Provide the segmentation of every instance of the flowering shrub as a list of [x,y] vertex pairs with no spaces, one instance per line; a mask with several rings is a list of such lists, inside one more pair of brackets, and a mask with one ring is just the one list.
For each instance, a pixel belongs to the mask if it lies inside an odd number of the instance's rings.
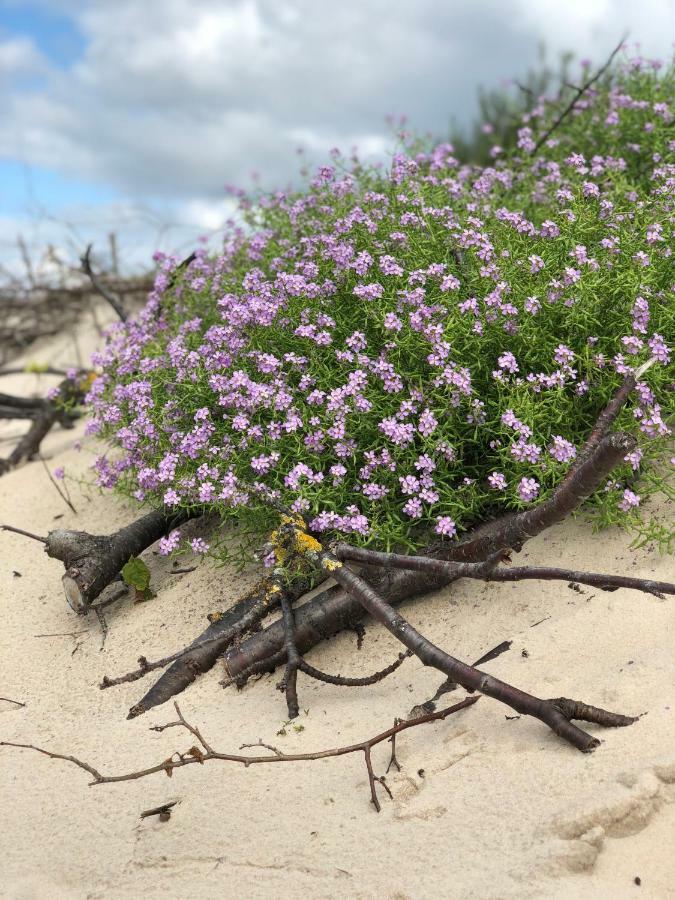
[[[594,421],[628,371],[654,359],[616,423],[639,439],[639,447],[589,503],[602,523],[639,521],[640,497],[666,486],[662,460],[674,377],[668,342],[675,332],[675,305],[671,253],[675,167],[672,100],[675,74],[639,59],[616,66],[609,77],[580,99],[574,112],[537,148],[561,105],[544,99],[524,118],[513,153],[494,148],[492,166],[460,165],[448,143],[428,147],[408,139],[387,171],[346,162],[337,151],[303,190],[242,199],[243,226],[231,225],[216,259],[199,250],[188,268],[177,270],[177,260],[158,254],[159,272],[145,308],[136,320],[114,326],[96,363],[103,369],[88,395],[93,415],[88,429],[118,449],[95,460],[98,482],[156,506],[207,508],[237,518],[257,540],[275,522],[264,496],[270,493],[304,516],[315,532],[346,535],[355,543],[413,549],[429,543],[432,533],[449,539],[485,517],[545,500],[573,462]],[[167,554],[181,544],[174,531],[161,544]]]

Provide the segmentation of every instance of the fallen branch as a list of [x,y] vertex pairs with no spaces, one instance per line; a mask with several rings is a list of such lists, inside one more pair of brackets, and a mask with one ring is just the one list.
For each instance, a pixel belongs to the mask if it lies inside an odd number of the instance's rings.
[[140,770],[120,775],[104,775],[87,762],[71,755],[57,753],[29,744],[1,741],[0,746],[28,749],[51,758],[67,761],[88,773],[93,779],[89,786],[136,780],[164,771],[171,778],[174,769],[193,764],[202,764],[215,760],[238,763],[246,767],[259,764],[311,761],[363,752],[368,774],[372,803],[377,812],[381,809],[375,787],[376,783],[384,783],[374,774],[371,757],[372,748],[410,728],[436,721],[440,721],[475,704],[480,697],[474,696],[445,709],[411,720],[402,721],[377,735],[361,742],[332,749],[306,753],[286,754],[276,748],[262,743],[242,745],[241,749],[259,746],[271,751],[269,755],[251,756],[218,752],[208,743],[199,730],[184,718],[177,703],[173,702],[179,720],[151,729],[160,732],[173,727],[181,727],[187,730],[197,741],[200,746],[193,746],[187,752],[174,754],[159,764]]
[[294,599],[306,592],[310,586],[309,580],[300,579],[291,587],[282,584],[279,578],[274,575],[257,583],[252,590],[227,611],[219,615],[207,630],[203,639],[186,648],[160,660],[149,662],[141,656],[138,669],[116,678],[103,677],[101,689],[137,680],[153,670],[173,664],[129,712],[128,718],[133,718],[162,703],[184,690],[200,674],[210,668],[226,646],[248,629],[253,627],[278,606],[282,596],[286,594]]
[[340,560],[357,562],[364,565],[377,566],[384,570],[392,569],[422,571],[443,575],[453,579],[468,578],[494,582],[512,582],[522,580],[556,580],[586,584],[609,592],[624,588],[646,592],[663,599],[665,594],[675,594],[675,584],[633,577],[596,573],[551,567],[530,566],[507,568],[485,568],[485,564],[448,562],[423,556],[410,556],[392,553],[382,553],[339,543],[334,548],[335,556]]
[[10,698],[2,697],[0,697],[0,701],[2,701],[10,703],[15,705],[19,707],[26,707],[27,704],[23,702],[17,701]]
[[191,518],[200,515],[199,511],[181,511],[167,515],[163,512],[155,510],[110,535],[93,535],[86,532],[61,529],[53,530],[44,538],[13,526],[1,525],[0,529],[19,534],[43,542],[47,555],[63,562],[66,570],[62,578],[66,599],[73,610],[80,614],[86,613],[94,599],[114,580],[129,559],[138,555],[161,537],[173,529],[179,527]]
[[[71,409],[72,405],[82,402],[89,385],[89,375],[83,374],[74,380],[66,379],[59,385],[56,399],[39,401],[39,405],[34,405],[35,413],[32,417],[32,423],[27,433],[21,438],[8,458],[0,461],[0,475],[17,466],[25,460],[29,460],[39,454],[42,441],[57,421],[66,427],[72,427],[73,414]],[[3,395],[6,400],[9,395]],[[15,402],[20,398],[14,398]]]
[[583,752],[590,752],[599,745],[600,741],[571,723],[571,717],[610,727],[623,727],[631,724],[638,719],[591,707],[581,702],[562,698],[553,701],[540,699],[456,659],[435,645],[416,629],[361,578],[349,569],[331,553],[308,549],[307,554],[311,559],[315,558],[349,594],[361,604],[369,614],[409,649],[426,665],[434,667],[469,691],[478,691],[507,705],[519,713],[537,718],[561,737]]

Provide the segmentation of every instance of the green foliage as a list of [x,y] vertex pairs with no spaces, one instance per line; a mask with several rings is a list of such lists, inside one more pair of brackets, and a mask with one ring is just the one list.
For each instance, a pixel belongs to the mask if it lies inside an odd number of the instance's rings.
[[96,460],[100,483],[153,505],[208,509],[237,522],[258,540],[276,524],[265,491],[303,515],[315,531],[347,535],[352,542],[414,550],[428,543],[431,531],[450,537],[489,517],[549,497],[627,370],[655,359],[614,425],[637,438],[640,452],[624,463],[588,503],[599,525],[622,523],[665,542],[665,530],[641,522],[639,500],[668,489],[667,456],[675,374],[668,348],[675,332],[672,239],[675,157],[672,124],[673,71],[622,63],[589,93],[535,156],[531,150],[559,115],[565,100],[539,104],[520,125],[513,150],[487,167],[461,166],[449,144],[431,148],[416,140],[394,155],[390,173],[337,159],[299,192],[246,199],[241,206],[246,228],[231,228],[217,259],[201,254],[172,280],[177,260],[165,260],[154,291],[138,321],[117,326],[100,361],[104,371],[90,392],[94,415],[91,428],[118,448]]
[[122,576],[124,583],[135,589],[135,601],[137,602],[149,600],[155,596],[150,587],[151,574],[148,568],[144,561],[139,558],[132,557],[124,566],[121,571]]

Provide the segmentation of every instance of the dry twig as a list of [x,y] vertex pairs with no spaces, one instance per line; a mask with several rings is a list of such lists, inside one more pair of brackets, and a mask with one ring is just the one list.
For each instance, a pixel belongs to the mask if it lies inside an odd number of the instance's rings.
[[376,783],[383,784],[382,779],[374,774],[371,756],[372,748],[409,728],[436,721],[440,721],[474,704],[480,697],[473,696],[445,709],[411,720],[400,721],[392,727],[366,740],[337,748],[305,753],[285,754],[277,748],[262,743],[242,745],[241,750],[259,746],[269,750],[269,755],[251,756],[217,752],[204,737],[198,728],[190,724],[184,717],[178,705],[174,702],[178,720],[151,729],[160,732],[173,727],[185,728],[198,742],[184,753],[177,752],[158,764],[139,770],[119,775],[104,775],[89,763],[71,755],[57,753],[34,745],[5,741],[0,742],[0,746],[28,749],[51,758],[67,761],[88,773],[93,778],[89,786],[137,780],[162,771],[171,777],[174,769],[193,764],[203,764],[215,760],[241,764],[245,767],[261,764],[286,763],[324,759],[363,752],[368,775],[372,803],[377,812],[381,809],[376,790]]

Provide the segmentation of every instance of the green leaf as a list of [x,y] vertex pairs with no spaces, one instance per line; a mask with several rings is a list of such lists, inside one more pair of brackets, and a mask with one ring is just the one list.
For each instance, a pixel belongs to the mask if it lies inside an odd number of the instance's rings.
[[150,578],[150,572],[146,564],[139,558],[132,557],[125,565],[121,571],[124,582],[131,587],[135,587],[139,594],[149,593],[151,597],[153,595],[149,592]]

